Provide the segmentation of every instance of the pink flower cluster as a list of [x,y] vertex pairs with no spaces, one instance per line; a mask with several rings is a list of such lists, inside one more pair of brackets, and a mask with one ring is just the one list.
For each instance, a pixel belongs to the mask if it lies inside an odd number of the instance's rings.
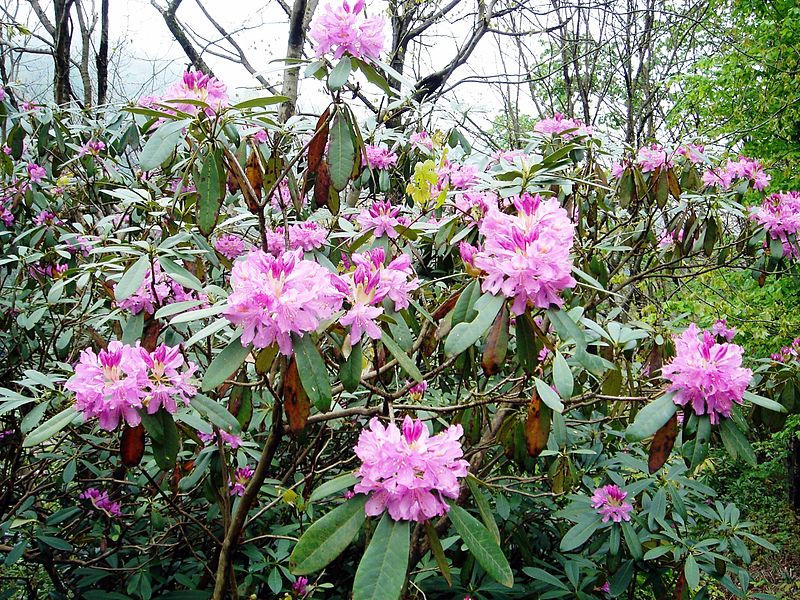
[[658,248],[666,248],[676,243],[682,242],[684,234],[684,230],[681,228],[672,231],[666,230],[668,229],[663,230],[658,239]]
[[376,238],[385,235],[391,239],[395,239],[399,237],[400,233],[396,231],[395,226],[408,226],[410,221],[405,217],[399,216],[400,212],[400,207],[393,207],[389,201],[382,201],[376,200],[369,209],[362,209],[356,219],[363,231],[368,231],[372,230],[373,234]]
[[0,200],[0,221],[2,221],[6,227],[11,227],[15,221],[15,217],[13,213],[10,209],[5,203],[8,199],[4,198]]
[[534,126],[534,131],[539,133],[557,135],[563,137],[566,141],[577,136],[591,136],[594,132],[592,127],[588,126],[580,120],[565,117],[562,113],[557,112],[550,118],[546,118],[537,122]]
[[417,148],[424,149],[429,151],[433,151],[433,141],[428,132],[423,130],[424,131],[417,132],[410,135],[409,140],[412,146]]
[[643,173],[654,171],[664,168],[670,168],[674,165],[671,157],[663,146],[654,143],[649,146],[645,146],[638,151],[636,159]]
[[780,352],[771,354],[771,359],[778,363],[797,362],[800,355],[800,337],[793,340],[790,346],[785,346],[781,348]]
[[737,331],[736,328],[728,327],[726,319],[718,319],[712,326],[711,332],[719,338],[721,338],[728,342],[732,341],[735,336]]
[[43,179],[47,174],[45,168],[35,163],[29,163],[27,166],[27,170],[29,175],[30,181],[34,183],[41,183]]
[[611,484],[596,489],[591,499],[591,504],[602,517],[602,522],[607,522],[611,520],[616,523],[623,521],[630,521],[631,517],[632,505],[624,501],[627,496],[627,492],[622,491],[617,485]]
[[143,311],[147,314],[154,314],[158,307],[173,303],[194,300],[207,301],[206,295],[185,288],[166,274],[162,269],[159,260],[154,258],[152,270],[148,268],[142,282],[136,292],[118,303],[119,308],[129,311],[135,315]]
[[175,113],[168,107],[173,107],[185,113],[196,116],[202,108],[197,105],[170,101],[177,100],[190,100],[203,102],[209,105],[203,110],[207,116],[212,116],[223,108],[229,105],[226,85],[217,79],[198,71],[188,71],[183,74],[182,79],[171,86],[162,97],[145,96],[139,100],[139,105],[148,108],[156,108],[164,112]]
[[703,145],[687,144],[685,146],[681,146],[676,150],[676,154],[683,156],[690,162],[694,164],[699,164],[704,162],[704,156],[705,148]]
[[110,517],[121,517],[122,515],[120,503],[111,501],[106,491],[101,492],[95,488],[88,488],[78,496],[81,499],[85,499],[90,500],[94,508],[103,512]]
[[800,192],[791,191],[789,192],[772,194],[764,199],[760,207],[753,208],[750,218],[760,224],[771,238],[782,241],[784,255],[796,258],[800,256],[797,236],[800,231]]
[[130,346],[117,341],[111,341],[107,348],[96,354],[90,347],[82,351],[74,374],[65,384],[65,388],[75,393],[75,408],[86,420],[98,416],[100,428],[110,431],[115,429],[122,420],[132,427],[141,423],[140,408],[146,408],[148,414],[155,414],[161,407],[173,414],[177,411],[177,400],[187,404],[197,391],[189,381],[197,368],[193,362],[185,362],[179,348],[162,344],[151,353],[138,346]]
[[[309,221],[308,221],[289,226],[289,250],[300,250],[307,252],[324,247],[327,240],[328,232],[316,223]],[[267,240],[269,252],[276,256],[281,254],[286,251],[284,228],[279,226],[273,230],[267,230]]]
[[428,382],[424,380],[411,387],[408,391],[408,393],[411,399],[418,402],[422,400],[423,397],[428,388]]
[[391,519],[423,522],[428,519],[445,514],[450,509],[443,497],[455,499],[460,494],[458,479],[466,476],[469,464],[463,457],[463,453],[459,440],[463,433],[461,425],[450,426],[444,431],[431,437],[423,422],[406,416],[403,422],[402,433],[393,422],[384,427],[375,416],[370,422],[369,430],[362,431],[354,450],[362,462],[357,474],[361,479],[354,489],[356,493],[372,494],[365,506],[366,515],[376,516],[388,510]]
[[97,156],[106,149],[106,145],[103,141],[95,140],[90,140],[81,146],[79,150],[79,156],[83,156],[88,155],[93,156]]
[[454,202],[455,208],[458,214],[472,219],[479,223],[488,211],[490,207],[497,207],[497,199],[494,195],[484,192],[466,191],[456,195]]
[[217,238],[214,244],[214,248],[223,256],[231,260],[233,260],[243,254],[245,250],[245,244],[242,238],[233,234],[227,234]]
[[707,186],[718,186],[725,190],[729,189],[734,181],[739,180],[746,180],[750,182],[756,190],[762,191],[768,186],[771,176],[765,173],[762,166],[758,161],[741,156],[736,161],[728,160],[725,166],[714,170],[709,170],[704,173],[702,177],[703,183]]
[[254,468],[247,466],[236,469],[233,478],[229,479],[228,483],[230,490],[230,494],[233,496],[243,496],[247,485],[250,481],[254,473]]
[[366,156],[362,156],[362,165],[375,169],[388,169],[396,165],[398,160],[398,155],[387,148],[376,145],[366,145],[365,150]]
[[207,433],[199,431],[197,433],[200,440],[207,445],[216,444],[217,439],[221,440],[223,444],[227,444],[233,449],[239,448],[242,444],[242,440],[239,436],[229,433],[221,429],[218,432],[218,436],[212,431],[211,433]]
[[752,370],[741,367],[743,347],[729,343],[717,343],[713,332],[700,330],[693,322],[684,333],[675,337],[676,356],[670,363],[663,366],[662,375],[671,382],[668,390],[674,392],[673,400],[677,405],[684,406],[690,404],[697,415],[708,414],[712,424],[718,423],[720,416],[730,418],[733,402],[742,403],[743,395],[752,377]]
[[382,331],[375,320],[385,311],[381,305],[385,298],[389,298],[393,303],[396,312],[409,306],[409,294],[420,286],[414,274],[409,256],[403,253],[385,266],[385,253],[383,248],[376,248],[364,254],[353,254],[351,259],[356,269],[343,275],[340,280],[344,283],[342,290],[346,295],[351,308],[338,320],[341,325],[350,328],[350,340],[352,344],[358,343],[364,334],[373,339],[380,339]]
[[292,350],[291,334],[304,335],[318,328],[320,321],[328,318],[341,307],[343,294],[336,284],[338,278],[314,261],[302,259],[302,251],[290,251],[277,256],[270,255],[259,249],[252,249],[245,258],[237,261],[232,268],[231,279],[232,292],[227,299],[227,308],[223,314],[232,323],[243,326],[242,345],[253,343],[256,348],[263,348],[277,343],[282,354],[289,356]]
[[473,256],[473,266],[487,274],[482,284],[483,291],[503,295],[514,300],[511,311],[516,315],[523,314],[529,305],[541,308],[548,308],[553,305],[562,306],[560,294],[564,289],[573,287],[577,284],[571,274],[572,260],[570,253],[573,244],[574,226],[567,214],[555,198],[544,200],[538,195],[524,194],[512,200],[518,215],[508,215],[491,206],[479,227],[479,231],[485,239],[484,248],[474,250],[462,248],[462,257],[465,251]]
[[332,52],[334,59],[339,59],[346,53],[356,58],[377,59],[385,46],[384,31],[385,23],[383,17],[366,17],[362,14],[365,8],[365,0],[357,0],[352,9],[346,0],[342,0],[341,5],[335,0],[335,4],[327,4],[318,10],[310,25],[309,36],[316,44],[316,54],[318,58]]

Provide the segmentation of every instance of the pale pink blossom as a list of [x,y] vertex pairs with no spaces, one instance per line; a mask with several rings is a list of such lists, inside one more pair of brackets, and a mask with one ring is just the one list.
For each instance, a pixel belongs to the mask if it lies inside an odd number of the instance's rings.
[[800,254],[797,237],[800,232],[800,192],[792,191],[783,193],[775,193],[765,198],[760,206],[752,208],[750,218],[760,224],[771,239],[779,240],[782,244],[784,254],[791,257],[797,258]]
[[704,163],[704,156],[705,148],[703,145],[687,144],[677,149],[676,154],[684,156],[688,161],[694,164]]
[[106,491],[101,492],[95,488],[88,488],[78,496],[79,498],[89,500],[95,509],[101,511],[110,517],[121,517],[122,515],[120,502],[111,501]]
[[227,234],[217,238],[214,244],[216,251],[230,260],[233,260],[243,254],[245,250],[245,244],[243,239],[239,236],[232,234]]
[[411,134],[409,141],[413,147],[425,149],[429,151],[433,151],[433,141],[427,131],[422,131]]
[[588,126],[580,120],[565,117],[562,113],[556,112],[552,118],[546,118],[539,121],[534,125],[534,131],[539,133],[557,135],[563,137],[566,141],[577,136],[591,136],[594,132],[592,127]]
[[403,224],[402,217],[399,217],[400,211],[400,207],[395,207],[391,205],[389,201],[380,201],[376,200],[369,209],[363,209],[358,215],[356,219],[363,231],[368,231],[372,230],[373,234],[376,238],[385,235],[391,239],[395,239],[399,237],[400,233],[396,231],[395,227]]
[[27,166],[27,170],[29,175],[30,181],[34,183],[41,183],[43,179],[47,174],[45,168],[35,163],[29,163]]
[[95,140],[90,140],[81,146],[79,150],[79,156],[91,155],[92,156],[97,156],[106,149],[106,145],[103,141]]
[[464,434],[461,425],[455,425],[434,436],[430,436],[427,428],[422,421],[405,416],[401,431],[393,422],[384,427],[376,417],[370,421],[369,430],[362,431],[354,451],[362,462],[357,474],[361,478],[354,488],[355,493],[371,494],[365,507],[366,515],[377,516],[387,510],[393,520],[407,520],[421,522],[444,514],[450,509],[444,498],[456,499],[460,493],[459,479],[466,476],[469,464],[464,458],[459,438]]
[[624,501],[627,496],[627,492],[622,491],[618,486],[611,484],[596,489],[591,499],[591,504],[603,518],[602,521],[607,522],[610,520],[616,523],[623,521],[630,521],[630,514],[632,510],[632,505]]
[[669,153],[665,150],[663,146],[654,143],[649,146],[645,146],[638,151],[636,160],[644,173],[655,171],[661,169],[667,169],[673,167],[673,162]]
[[153,268],[147,270],[141,284],[132,295],[117,303],[119,308],[129,311],[135,315],[143,311],[147,314],[154,314],[159,307],[178,302],[193,300],[207,301],[207,295],[186,289],[162,270],[158,258],[153,260]]
[[381,17],[367,17],[361,13],[364,11],[364,0],[357,0],[353,7],[345,0],[340,3],[335,0],[318,9],[310,25],[309,36],[316,44],[315,52],[318,58],[331,53],[334,59],[340,58],[346,53],[356,58],[377,59],[383,50],[385,42],[384,34],[385,20]]
[[375,145],[366,145],[365,150],[365,156],[362,156],[362,165],[377,169],[387,169],[396,165],[398,160],[398,155],[387,148]]
[[197,369],[197,365],[190,361],[186,362],[178,346],[172,347],[162,343],[152,352],[147,352],[144,348],[139,348],[142,360],[147,368],[147,380],[144,390],[145,394],[142,403],[147,409],[148,414],[154,414],[162,407],[171,414],[175,414],[178,409],[177,403],[180,399],[187,406],[196,393],[196,388],[190,383],[190,379]]
[[718,319],[712,326],[711,332],[718,337],[725,339],[728,342],[732,341],[735,336],[737,331],[736,328],[728,327],[726,319]]

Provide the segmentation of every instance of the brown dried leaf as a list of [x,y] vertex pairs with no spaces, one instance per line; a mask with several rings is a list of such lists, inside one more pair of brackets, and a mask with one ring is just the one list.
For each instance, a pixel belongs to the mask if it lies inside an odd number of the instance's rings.
[[142,424],[135,427],[131,427],[125,424],[122,434],[120,448],[120,452],[123,465],[127,467],[134,467],[139,464],[144,454],[145,438],[145,431]]
[[323,160],[317,166],[316,173],[316,177],[314,185],[314,195],[315,205],[320,208],[328,205],[329,201],[331,186],[330,170],[327,162]]
[[676,440],[678,432],[677,421],[677,411],[665,425],[660,428],[655,434],[650,447],[648,462],[648,466],[650,474],[657,472],[666,462],[670,454]]
[[485,374],[488,376],[494,375],[500,371],[505,361],[508,347],[509,336],[508,329],[509,322],[507,309],[504,306],[496,317],[487,337],[482,358],[482,366]]
[[307,395],[301,383],[298,371],[296,360],[292,357],[283,381],[283,392],[284,410],[286,413],[289,424],[289,428],[292,433],[298,433],[304,429],[310,412],[310,403]]
[[254,149],[250,154],[246,163],[245,172],[247,178],[251,186],[255,193],[258,200],[261,200],[264,183],[264,178],[257,152]]
[[537,456],[546,448],[549,435],[551,413],[549,408],[542,404],[535,389],[528,407],[527,416],[525,424],[525,437],[527,444],[528,454],[533,457]]

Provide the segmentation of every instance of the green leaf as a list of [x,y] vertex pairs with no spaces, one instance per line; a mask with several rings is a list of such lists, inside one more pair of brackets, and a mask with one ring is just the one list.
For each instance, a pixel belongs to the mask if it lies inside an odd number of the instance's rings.
[[570,591],[566,584],[550,573],[547,572],[542,569],[533,567],[525,567],[521,570],[532,579],[545,582],[554,587],[567,591]]
[[321,412],[327,411],[330,407],[332,396],[332,392],[328,373],[324,361],[310,335],[297,336],[292,334],[294,356],[297,362],[298,372],[303,388],[314,406]]
[[538,378],[534,378],[536,390],[542,402],[552,410],[558,413],[563,413],[564,406],[558,394],[545,382]]
[[202,381],[202,391],[207,391],[216,387],[221,384],[238,370],[250,352],[250,345],[242,346],[240,335],[233,338],[226,347],[216,356],[208,367]]
[[353,587],[353,600],[395,600],[399,598],[406,580],[410,541],[408,521],[394,521],[388,514],[384,514],[360,562],[356,572]]
[[719,426],[720,435],[723,443],[726,449],[733,458],[739,458],[753,466],[757,466],[757,459],[753,450],[745,435],[738,427],[732,419],[723,419]]
[[23,555],[26,548],[27,548],[28,542],[27,540],[23,540],[14,545],[13,547],[8,553],[6,557],[4,562],[4,566],[8,567],[12,565],[18,561]]
[[164,271],[174,280],[183,286],[199,292],[203,292],[203,286],[198,278],[184,267],[170,259],[165,257],[160,257],[159,262]]
[[639,441],[654,434],[659,429],[669,421],[673,414],[677,411],[677,407],[673,401],[673,393],[670,392],[649,403],[638,412],[633,422],[628,427],[625,434],[626,438],[630,441]]
[[58,550],[68,551],[72,550],[72,545],[66,541],[60,538],[46,535],[42,534],[37,535],[37,539],[47,545]]
[[752,403],[772,411],[785,413],[788,410],[783,405],[775,401],[753,393],[745,391],[743,397]]
[[697,427],[692,447],[687,442],[687,447],[692,448],[692,454],[690,464],[690,470],[694,470],[698,465],[704,461],[708,454],[711,429],[710,419],[708,415],[697,416]]
[[357,495],[340,505],[312,524],[303,534],[289,557],[289,568],[294,575],[303,575],[312,573],[320,570],[337,558],[347,547],[357,534],[366,518],[365,507],[367,496],[363,495]]
[[689,554],[686,559],[684,567],[684,573],[687,584],[691,590],[696,589],[700,583],[700,573],[698,565],[692,554]]
[[190,121],[188,118],[182,120],[162,123],[151,136],[146,143],[140,155],[140,168],[144,171],[150,171],[160,166],[173,152],[181,141],[183,129],[187,126]]
[[214,150],[206,156],[195,184],[199,197],[197,205],[197,223],[201,233],[207,236],[212,232],[217,223],[225,192],[225,172],[222,166],[222,159],[220,150]]
[[630,522],[622,522],[622,531],[627,545],[632,557],[637,560],[639,560],[643,557],[641,544],[633,526]]
[[569,366],[566,360],[560,352],[556,350],[553,367],[553,380],[558,392],[562,399],[567,400],[571,398],[574,385],[573,376]]
[[114,288],[114,294],[117,302],[123,301],[135,293],[141,285],[150,266],[150,259],[146,256],[141,256],[123,275]]
[[341,191],[346,187],[350,179],[354,166],[356,157],[352,131],[346,113],[340,110],[336,112],[330,127],[328,159],[330,170],[331,182],[336,191]]
[[500,534],[490,506],[479,487],[476,479],[472,476],[467,476],[467,483],[481,515],[481,519],[498,544],[500,544]]
[[423,376],[413,361],[389,334],[384,331],[381,337],[381,341],[389,352],[397,359],[398,363],[416,382],[423,382]]
[[459,296],[453,309],[451,320],[451,325],[455,326],[465,321],[469,321],[473,319],[477,313],[474,310],[474,305],[481,296],[480,283],[476,278],[466,286]]
[[316,487],[309,497],[309,502],[314,502],[355,485],[360,479],[353,474],[347,473],[348,474],[341,475]]
[[239,109],[262,107],[269,106],[282,103],[289,100],[289,97],[278,95],[265,97],[253,98],[233,105],[232,108]]
[[328,86],[331,91],[336,91],[346,84],[352,69],[352,64],[350,58],[344,54],[331,71],[328,77]]
[[585,349],[586,345],[586,341],[584,333],[566,312],[562,310],[557,310],[549,309],[546,311],[554,328],[561,339],[565,341],[571,339],[575,342],[576,346],[580,349]]
[[629,586],[631,582],[634,570],[634,561],[627,559],[612,577],[609,582],[611,595],[613,597],[621,596]]
[[77,414],[74,407],[68,407],[56,415],[46,421],[26,436],[23,442],[23,447],[32,447],[50,439],[70,424],[75,418]]
[[359,386],[363,363],[363,354],[361,341],[351,348],[350,356],[340,365],[340,379],[343,386],[348,392],[354,392]]
[[226,407],[202,394],[198,394],[191,400],[191,405],[214,425],[230,433],[240,433],[241,427],[237,419],[228,411]]
[[511,568],[498,543],[487,528],[465,510],[457,505],[452,505],[448,515],[456,530],[466,544],[470,551],[477,561],[495,581],[509,588],[513,587],[513,574]]
[[454,326],[447,337],[444,347],[446,354],[453,355],[460,354],[469,348],[483,336],[492,324],[506,300],[502,295],[495,296],[489,293],[484,293],[475,303],[474,308],[477,314],[472,320],[462,322]]
[[175,467],[179,448],[179,441],[178,432],[173,417],[164,408],[154,414],[142,416],[142,421],[152,440],[153,455],[157,464],[162,471],[169,472]]
[[579,522],[569,529],[561,540],[560,545],[560,551],[567,552],[576,549],[588,540],[595,532],[601,523],[599,515],[591,515],[589,519],[585,520]]

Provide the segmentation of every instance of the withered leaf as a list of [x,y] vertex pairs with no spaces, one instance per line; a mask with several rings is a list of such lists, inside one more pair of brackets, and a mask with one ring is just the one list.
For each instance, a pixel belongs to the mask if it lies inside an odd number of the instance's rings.
[[122,434],[120,448],[120,452],[123,465],[127,467],[134,467],[139,464],[144,454],[145,436],[144,426],[140,424],[135,427],[125,425]]
[[677,437],[678,430],[677,421],[677,411],[664,426],[662,426],[655,434],[650,447],[648,462],[648,466],[650,474],[657,472],[666,462],[671,452]]
[[284,410],[287,416],[290,432],[297,433],[304,429],[310,412],[310,402],[300,380],[296,361],[293,356],[287,370],[283,382],[283,390]]

